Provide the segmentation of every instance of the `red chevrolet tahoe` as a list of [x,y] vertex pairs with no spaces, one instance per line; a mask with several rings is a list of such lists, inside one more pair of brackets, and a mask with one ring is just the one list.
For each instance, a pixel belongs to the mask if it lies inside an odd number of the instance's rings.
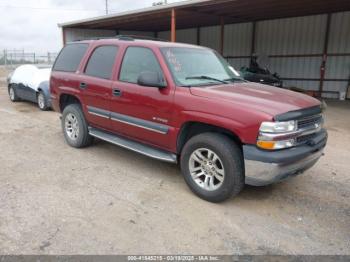
[[53,67],[50,83],[53,110],[62,113],[62,127],[65,138],[69,145],[78,148],[89,146],[95,137],[159,160],[180,164],[185,181],[193,192],[207,201],[219,202],[238,194],[246,184],[257,186],[267,185],[299,174],[313,166],[323,154],[327,139],[327,133],[323,127],[322,111],[319,101],[303,94],[255,83],[244,81],[234,69],[216,52],[207,48],[184,44],[136,39],[129,37],[119,37],[112,39],[106,39],[82,41],[67,44],[60,53]]

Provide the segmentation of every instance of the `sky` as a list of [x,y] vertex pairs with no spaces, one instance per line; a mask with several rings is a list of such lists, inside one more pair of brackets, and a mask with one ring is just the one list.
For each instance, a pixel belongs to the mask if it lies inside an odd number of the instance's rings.
[[[0,0],[0,53],[4,49],[23,49],[27,52],[37,52],[43,54],[50,52],[58,52],[62,46],[62,36],[61,31],[56,24],[103,15],[105,14],[105,0],[7,0]],[[113,13],[137,9],[152,6],[152,2],[159,2],[159,0],[108,0],[110,13]],[[168,1],[169,3],[181,1],[179,0]]]

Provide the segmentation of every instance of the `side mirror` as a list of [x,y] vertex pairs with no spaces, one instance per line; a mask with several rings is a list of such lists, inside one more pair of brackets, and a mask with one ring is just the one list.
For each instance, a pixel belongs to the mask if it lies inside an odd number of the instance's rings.
[[157,72],[145,71],[146,72],[142,72],[138,78],[138,82],[137,80],[138,85],[150,87],[164,88],[166,87],[166,83],[163,77],[160,73]]

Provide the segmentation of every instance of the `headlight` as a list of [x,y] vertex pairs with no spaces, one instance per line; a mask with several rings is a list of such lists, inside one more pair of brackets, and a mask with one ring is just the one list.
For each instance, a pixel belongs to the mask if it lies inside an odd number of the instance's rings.
[[285,122],[262,122],[259,132],[259,136],[257,142],[257,146],[263,149],[270,150],[275,150],[293,147],[296,143],[295,134],[296,129],[297,130],[297,121],[287,121]]
[[288,121],[286,122],[264,122],[262,123],[260,128],[260,132],[273,133],[283,133],[295,131],[297,127],[297,125],[296,121]]

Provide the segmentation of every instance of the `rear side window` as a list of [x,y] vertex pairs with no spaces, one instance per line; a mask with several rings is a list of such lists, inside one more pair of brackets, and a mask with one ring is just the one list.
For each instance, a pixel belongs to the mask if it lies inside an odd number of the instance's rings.
[[80,63],[88,47],[88,44],[68,44],[63,48],[55,62],[54,66],[53,67],[53,71],[75,72],[77,70]]
[[89,60],[85,70],[85,74],[91,76],[106,79],[110,79],[112,75],[112,72],[116,57],[118,49],[118,47],[116,46],[100,46],[95,49]]
[[140,47],[129,47],[126,52],[123,61],[119,79],[120,81],[132,83],[137,83],[138,78],[142,72],[146,72],[147,71],[160,73],[162,76],[162,71],[157,59],[151,49]]

